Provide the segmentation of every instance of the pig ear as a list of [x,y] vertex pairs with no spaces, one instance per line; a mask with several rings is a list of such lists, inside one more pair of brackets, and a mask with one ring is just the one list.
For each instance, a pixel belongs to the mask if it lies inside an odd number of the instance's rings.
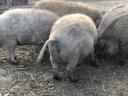
[[100,39],[96,42],[99,44],[105,44],[105,40],[101,39]]
[[98,28],[100,24],[101,20],[99,19],[97,20],[96,21],[96,28]]
[[105,44],[99,40],[95,45],[95,49],[97,50],[98,49],[99,50],[103,48]]
[[97,47],[103,49],[101,48],[105,49],[104,48],[106,49],[108,46],[107,41],[102,39],[98,41],[100,42],[97,43]]
[[100,43],[104,43],[105,45],[106,41],[107,40],[102,39],[99,40]]

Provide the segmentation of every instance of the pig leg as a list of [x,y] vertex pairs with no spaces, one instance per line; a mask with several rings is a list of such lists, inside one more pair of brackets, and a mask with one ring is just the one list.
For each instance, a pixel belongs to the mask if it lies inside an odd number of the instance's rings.
[[60,59],[59,53],[58,42],[56,41],[52,41],[49,45],[50,59],[53,69],[54,74],[54,78],[55,80],[59,80],[60,82],[61,78],[61,77],[59,73],[60,71],[60,63],[62,63]]
[[118,46],[119,50],[118,54],[120,58],[119,59],[119,65],[122,66],[126,63],[126,58],[124,54],[123,55],[123,51],[122,46],[123,46],[121,40],[119,38],[118,42]]
[[6,43],[6,45],[4,45],[4,49],[8,52],[11,62],[11,64],[16,64],[17,62],[16,63],[15,51],[16,43]]
[[96,42],[94,49],[95,47],[94,53],[97,58],[98,56],[98,59],[105,59],[106,55],[105,54],[105,50],[106,44],[105,46],[104,42],[100,41],[102,42],[98,41],[97,40],[97,44]]
[[[68,63],[66,68],[67,76],[68,79],[73,82],[78,82],[78,79],[75,79],[73,75],[74,70],[78,62],[78,57],[80,56],[76,53],[74,54],[73,54]],[[74,52],[76,52],[75,50]]]
[[90,57],[89,58],[90,63],[91,61],[91,65],[97,68],[98,68],[100,67],[96,64],[96,60],[94,52],[92,52]]
[[122,66],[126,63],[126,59],[124,55],[120,49],[119,54],[120,55],[119,58],[120,56],[119,61],[119,65]]

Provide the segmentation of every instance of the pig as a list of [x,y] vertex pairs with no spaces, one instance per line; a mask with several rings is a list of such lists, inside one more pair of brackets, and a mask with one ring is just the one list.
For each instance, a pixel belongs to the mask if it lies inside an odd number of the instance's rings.
[[[42,49],[41,50],[36,62],[37,63],[39,63],[44,55],[44,53],[47,47],[48,46],[50,54],[50,59],[53,69],[54,75],[54,79],[59,80],[67,79],[71,81],[78,81],[78,79],[74,78],[73,73],[74,70],[77,64],[86,58],[89,54],[93,54],[94,48],[94,44],[96,43],[97,39],[97,32],[96,27],[92,19],[86,15],[77,13],[75,14],[71,14],[64,16],[61,17],[56,21],[51,30],[49,38],[45,43]],[[66,64],[65,68],[67,73],[62,75],[61,69],[63,69],[61,66],[64,64]]]
[[16,64],[15,53],[15,49],[16,45],[40,45],[44,44],[44,42],[48,39],[50,32],[50,30],[54,22],[59,18],[58,15],[52,12],[45,10],[36,9],[30,8],[29,9],[23,8],[25,9],[19,8],[21,9],[13,9],[6,11],[1,15],[0,16],[0,43],[1,47],[5,47],[4,48],[8,53],[12,64]]
[[68,14],[77,13],[81,13],[87,15],[91,18],[92,18],[95,23],[96,27],[98,27],[102,18],[101,13],[97,10],[86,4],[79,2],[68,1],[58,0],[41,0],[37,2],[33,7],[35,9],[46,9],[52,11],[56,13],[60,16],[62,16]]
[[[99,26],[97,30],[98,32],[98,41],[96,45],[100,48],[96,48],[96,52],[100,54],[97,55],[101,55],[101,53],[104,53],[106,56],[111,57],[117,57],[121,58],[117,60],[120,62],[117,62],[121,65],[123,65],[125,63],[126,57],[125,55],[128,53],[127,51],[128,47],[128,37],[127,39],[128,35],[128,23],[127,25],[128,19],[128,11],[127,13],[128,8],[128,4],[123,4],[115,6],[114,7],[109,10],[109,11],[104,14],[106,15],[104,15],[100,25]],[[101,52],[98,52],[99,51]]]

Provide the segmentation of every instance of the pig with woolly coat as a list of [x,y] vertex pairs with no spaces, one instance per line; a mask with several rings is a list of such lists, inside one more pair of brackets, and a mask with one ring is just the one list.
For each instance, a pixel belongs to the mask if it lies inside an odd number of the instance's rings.
[[[49,38],[44,45],[37,59],[36,63],[39,63],[41,60],[48,45],[50,54],[50,60],[52,64],[53,68],[54,74],[55,79],[61,80],[63,78],[67,78],[72,81],[76,81],[76,80],[73,75],[73,72],[77,64],[87,57],[89,54],[93,54],[94,48],[94,44],[96,43],[97,39],[97,31],[94,23],[91,18],[85,15],[80,14],[76,13],[78,14],[72,14],[64,16],[57,20],[53,26],[51,30],[51,32]],[[61,69],[63,69],[61,66],[64,64],[66,64],[66,73],[68,74],[61,74]]]
[[36,9],[13,9],[11,10],[6,11],[1,15],[0,16],[0,43],[9,54],[11,61],[11,63],[16,64],[15,53],[15,49],[16,45],[43,45],[46,40],[48,39],[50,32],[50,30],[53,24],[57,19],[58,17],[55,13],[44,10]]
[[[96,45],[98,45],[97,47],[98,47],[100,48],[96,48],[96,53],[98,53],[98,55],[102,55],[100,54],[103,53],[109,57],[117,56],[119,61],[118,63],[121,65],[124,64],[126,58],[126,54],[128,54],[128,25],[128,11],[127,13],[128,8],[128,4],[121,4],[123,5],[118,5],[114,7],[107,12],[106,13],[103,17],[103,18],[100,25],[99,24],[98,31],[98,39],[99,39]],[[101,46],[103,47],[99,47],[99,44]]]
[[91,18],[92,18],[96,25],[96,27],[98,27],[102,18],[101,15],[101,13],[97,10],[94,8],[93,8],[90,6],[84,3],[78,2],[67,1],[53,0],[41,0],[37,2],[33,7],[33,8],[38,9],[46,9],[51,11],[54,12],[60,16],[66,15],[66,14],[81,13],[87,15]]

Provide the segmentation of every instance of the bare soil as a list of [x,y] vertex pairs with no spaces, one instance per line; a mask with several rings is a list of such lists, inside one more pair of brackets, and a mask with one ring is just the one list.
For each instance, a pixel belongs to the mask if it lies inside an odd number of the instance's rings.
[[53,80],[53,76],[51,62],[50,64],[48,52],[46,53],[44,58],[41,64],[37,65],[34,63],[38,55],[39,51],[40,50],[36,50],[36,47],[32,46],[22,46],[24,47],[18,46],[16,52],[17,58],[19,62],[18,65],[11,65],[8,60],[8,56],[1,48],[0,53],[0,96],[128,96],[128,64],[123,65],[125,66],[120,66],[112,61],[108,62],[97,60],[97,64],[99,65],[99,68],[92,67],[88,62],[83,62],[82,64],[78,65],[75,71],[75,75],[76,74],[79,76],[80,80],[78,83],[73,83],[64,81],[62,82],[57,81]]
[[127,62],[124,66],[120,66],[114,62],[112,58],[108,63],[107,61],[97,60],[97,64],[99,65],[99,68],[92,67],[88,62],[84,62],[76,67],[75,74],[79,75],[80,81],[77,83],[66,82],[61,82],[53,80],[53,76],[51,62],[50,64],[49,58],[48,51],[44,58],[41,64],[36,65],[35,62],[39,52],[35,46],[18,46],[16,50],[16,53],[18,61],[18,65],[12,65],[9,63],[8,56],[3,50],[4,49],[0,49],[0,96],[128,96],[128,64]]

